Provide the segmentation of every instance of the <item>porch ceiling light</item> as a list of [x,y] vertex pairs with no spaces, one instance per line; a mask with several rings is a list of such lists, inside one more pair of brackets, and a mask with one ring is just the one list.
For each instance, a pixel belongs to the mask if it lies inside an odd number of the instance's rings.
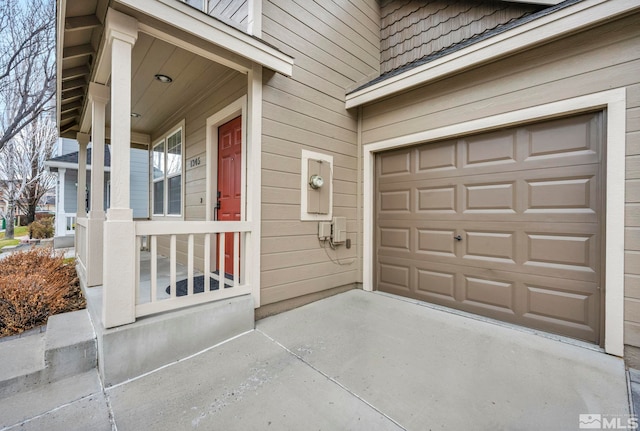
[[312,175],[309,181],[309,185],[310,185],[312,189],[318,189],[323,186],[324,182],[323,178],[319,175]]
[[172,78],[166,75],[162,74],[157,74],[153,77],[155,77],[155,79],[163,83],[170,83],[172,82]]

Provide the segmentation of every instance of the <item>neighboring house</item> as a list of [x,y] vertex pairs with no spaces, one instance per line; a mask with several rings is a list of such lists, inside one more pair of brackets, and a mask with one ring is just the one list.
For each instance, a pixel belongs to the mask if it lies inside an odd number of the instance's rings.
[[[75,230],[78,191],[78,143],[74,140],[60,137],[56,151],[57,155],[48,160],[45,164],[50,172],[58,173],[55,191],[55,235],[60,236],[73,235]],[[135,218],[148,218],[149,211],[148,202],[148,152],[143,150],[131,148],[131,165],[132,185],[131,200],[131,206]],[[109,145],[105,146],[103,204],[105,209],[109,207],[108,192],[110,181],[110,158]],[[87,151],[88,158],[86,178],[90,181],[91,169],[91,147]],[[89,208],[90,187],[86,188],[85,208]]]
[[[82,167],[89,137],[99,149],[109,137],[111,146],[110,210],[102,214],[102,196],[91,196],[93,214],[78,216],[76,235],[79,271],[86,286],[100,286],[99,338],[103,374],[110,383],[132,376],[118,358],[128,355],[131,363],[159,366],[233,335],[233,318],[268,315],[354,287],[389,292],[592,343],[622,357],[625,345],[640,346],[639,172],[640,142],[640,2],[624,0],[443,2],[344,0],[321,2],[285,0],[210,1],[146,0],[58,0],[58,113],[61,136],[79,139]],[[130,201],[130,146],[148,148],[151,174],[149,180],[150,221],[134,221]],[[233,287],[197,294],[195,274],[220,282],[222,272]],[[119,344],[111,340],[124,332],[164,342]],[[178,294],[178,263],[187,269],[185,294]],[[169,298],[163,299],[163,275],[168,274]],[[103,152],[93,151],[94,165],[102,167]],[[161,273],[161,256],[168,258],[169,271]]]
[[56,205],[56,196],[55,189],[51,191],[46,193],[41,199],[37,208],[37,212],[49,213],[55,215]]

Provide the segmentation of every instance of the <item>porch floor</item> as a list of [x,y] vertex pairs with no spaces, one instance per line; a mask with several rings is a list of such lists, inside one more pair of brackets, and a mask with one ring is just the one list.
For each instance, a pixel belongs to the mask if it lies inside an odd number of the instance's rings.
[[[151,280],[151,275],[150,271],[151,263],[151,253],[143,250],[140,254],[140,273],[139,296],[138,303],[145,303],[150,302]],[[158,255],[157,260],[157,285],[156,300],[168,299],[171,295],[166,291],[170,283],[170,259],[162,255]],[[188,268],[180,263],[176,263],[176,282],[177,284],[181,281],[188,279]],[[204,274],[200,271],[194,269],[194,278]],[[217,279],[218,275],[212,272],[211,276]]]
[[[151,278],[150,270],[151,264],[151,253],[143,250],[140,254],[140,273],[139,296],[138,303],[143,303],[150,302]],[[158,254],[157,263],[157,300],[169,298],[171,296],[165,291],[170,282],[170,258]],[[187,278],[187,267],[179,263],[176,263],[176,280],[179,281]],[[194,271],[194,277],[203,273]]]
[[579,414],[621,415],[624,425],[630,412],[624,362],[588,347],[554,340],[525,331],[461,316],[388,295],[354,290],[257,322],[256,329],[199,354],[127,382],[104,389],[96,385],[94,393],[22,422],[8,429],[33,430],[65,430],[70,429],[117,430],[245,429],[402,430],[451,429],[506,430],[579,429]]

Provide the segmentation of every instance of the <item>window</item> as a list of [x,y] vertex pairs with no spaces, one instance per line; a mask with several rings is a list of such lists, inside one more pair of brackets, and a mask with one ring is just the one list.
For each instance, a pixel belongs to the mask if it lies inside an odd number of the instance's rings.
[[173,131],[164,137],[154,145],[151,157],[152,169],[152,204],[154,216],[180,216],[182,207],[182,161],[183,145],[182,126],[178,129]]

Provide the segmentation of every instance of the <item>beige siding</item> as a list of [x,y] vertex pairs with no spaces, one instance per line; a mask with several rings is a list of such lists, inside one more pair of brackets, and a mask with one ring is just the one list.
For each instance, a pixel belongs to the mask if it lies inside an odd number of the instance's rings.
[[365,144],[398,136],[466,121],[618,87],[627,87],[627,165],[625,263],[625,343],[640,346],[640,73],[640,29],[637,24],[640,15],[634,15],[589,31],[445,80],[370,105],[363,110],[363,136]]
[[[358,280],[356,207],[357,171],[357,113],[345,111],[345,89],[377,75],[379,66],[379,19],[378,6],[376,0],[363,0],[316,2],[297,0],[272,0],[263,2],[263,39],[295,58],[293,77],[289,78],[264,72],[262,158],[262,305],[268,304],[353,283]],[[317,237],[318,222],[300,222],[301,149],[332,155],[334,162],[334,215],[347,217],[348,236],[354,244],[348,251],[343,245],[338,250],[324,249]]]
[[476,36],[541,9],[541,6],[495,1],[466,1],[456,2],[446,1],[388,0],[381,3],[381,73],[387,72]]
[[248,0],[210,0],[208,7],[208,13],[213,16],[216,17],[225,22],[234,24],[240,28],[246,31],[248,18]]
[[[208,161],[206,155],[206,119],[246,94],[247,76],[236,72],[230,72],[226,75],[213,79],[210,91],[192,104],[179,110],[156,132],[152,136],[153,141],[184,119],[185,123],[184,137],[185,141],[185,153],[184,158],[186,162],[198,156],[201,162],[197,167],[192,168],[186,163],[183,184],[185,189],[183,207],[184,219],[190,221],[206,219],[206,165]],[[177,237],[177,258],[179,262],[186,265],[187,261],[187,236],[181,235]],[[203,270],[203,252],[204,236],[195,236],[195,264],[198,269]],[[161,237],[158,244],[159,248],[159,253],[165,256],[169,255],[169,247],[168,237]]]

